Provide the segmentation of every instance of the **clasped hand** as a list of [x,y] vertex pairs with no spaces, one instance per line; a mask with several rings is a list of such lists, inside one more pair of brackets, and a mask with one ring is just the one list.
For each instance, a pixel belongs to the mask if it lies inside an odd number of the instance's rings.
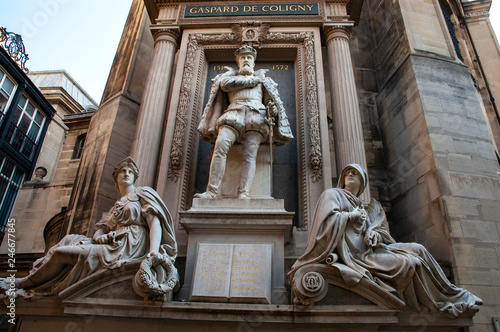
[[109,236],[109,232],[108,234],[104,234],[96,237],[94,238],[94,242],[98,244],[105,244],[109,243],[112,239],[113,238]]
[[129,234],[128,233],[127,231],[123,232],[118,232],[112,231],[110,232],[105,234],[94,236],[93,241],[94,239],[94,243],[99,244],[106,244],[119,243],[119,240]]
[[[372,229],[368,229],[365,234],[364,239],[364,241],[366,245],[371,247],[375,247],[379,244],[380,240],[380,235]],[[368,217],[366,211],[357,207],[351,212],[350,213],[350,219],[353,220],[359,220],[364,223]]]
[[351,220],[355,220],[359,219],[363,222],[366,221],[367,215],[365,210],[360,208],[356,207],[353,211],[349,213],[351,215],[349,216]]

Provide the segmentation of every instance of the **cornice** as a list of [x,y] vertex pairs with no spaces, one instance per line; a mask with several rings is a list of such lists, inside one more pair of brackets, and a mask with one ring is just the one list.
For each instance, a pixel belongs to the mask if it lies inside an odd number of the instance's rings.
[[56,105],[61,105],[69,113],[80,113],[83,109],[83,105],[80,105],[64,88],[60,87],[40,87],[40,90],[44,96],[51,104]]
[[478,0],[474,1],[462,2],[462,6],[464,11],[464,16],[466,19],[473,18],[485,18],[489,17],[489,12],[491,5],[492,1],[490,0]]

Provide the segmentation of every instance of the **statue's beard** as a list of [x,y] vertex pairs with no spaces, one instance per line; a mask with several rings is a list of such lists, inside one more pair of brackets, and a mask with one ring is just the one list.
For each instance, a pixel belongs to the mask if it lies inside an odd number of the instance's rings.
[[243,75],[252,75],[254,72],[253,68],[247,65],[245,65],[240,68],[239,73]]

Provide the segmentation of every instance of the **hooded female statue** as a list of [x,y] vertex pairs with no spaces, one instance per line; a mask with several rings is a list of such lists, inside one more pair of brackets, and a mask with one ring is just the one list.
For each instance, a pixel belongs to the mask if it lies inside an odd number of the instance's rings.
[[[48,250],[47,255],[34,262],[33,268],[28,276],[14,279],[15,288],[27,290],[27,296],[55,295],[71,285],[100,270],[120,268],[124,263],[141,261],[150,256],[165,258],[173,262],[177,255],[177,247],[172,218],[166,206],[159,196],[151,187],[134,187],[139,174],[136,164],[131,158],[127,157],[115,167],[113,174],[116,186],[122,197],[113,206],[106,217],[95,225],[96,231],[92,238],[77,234],[66,235],[60,242]],[[10,284],[13,280],[0,278],[0,287],[6,289],[6,282]]]
[[402,298],[408,307],[418,311],[425,310],[433,312],[442,312],[451,317],[457,317],[468,310],[477,311],[482,301],[471,293],[450,283],[437,262],[423,246],[417,243],[397,243],[385,229],[386,215],[379,202],[372,200],[366,209],[359,198],[365,187],[368,179],[366,171],[358,164],[350,164],[342,171],[337,188],[328,189],[322,194],[317,205],[315,215],[309,235],[306,251],[296,262],[289,273],[289,277],[293,285],[294,276],[298,269],[309,264],[327,264],[337,269],[347,285],[354,286],[363,278],[368,278],[384,289]]

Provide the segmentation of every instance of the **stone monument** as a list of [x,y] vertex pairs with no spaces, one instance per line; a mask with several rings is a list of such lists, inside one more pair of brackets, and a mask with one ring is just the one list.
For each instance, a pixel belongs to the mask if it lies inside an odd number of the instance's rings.
[[[204,193],[196,194],[190,211],[180,211],[181,223],[189,234],[185,281],[180,294],[181,299],[206,302],[265,303],[287,303],[286,292],[284,285],[284,253],[285,235],[291,226],[294,213],[285,212],[283,200],[273,199],[271,193],[272,143],[283,144],[290,141],[293,137],[283,104],[278,93],[277,84],[270,78],[265,76],[266,70],[253,71],[257,52],[253,47],[246,45],[239,48],[235,53],[239,71],[225,66],[226,72],[218,75],[212,81],[212,88],[198,128],[202,139],[215,144],[211,161],[208,185]],[[268,155],[269,171],[260,172],[263,178],[256,182],[266,190],[256,190],[261,195],[251,196],[251,188],[256,171],[257,157],[260,145],[267,141],[270,145],[260,150]],[[220,187],[234,181],[240,169],[237,198],[221,198]],[[232,156],[239,157],[235,150],[242,150],[242,160],[241,167],[227,167],[233,172],[225,175],[226,163],[232,146]],[[239,162],[231,157],[232,166]]]
[[369,297],[374,288],[379,288],[379,296],[389,298],[396,296],[404,301],[405,305],[414,311],[421,312],[441,313],[452,318],[458,317],[466,313],[476,313],[483,301],[471,293],[450,283],[438,263],[422,245],[415,243],[397,243],[389,234],[385,226],[387,221],[384,211],[379,202],[373,200],[365,208],[359,197],[366,187],[368,179],[366,171],[359,164],[350,164],[344,168],[339,179],[338,187],[326,190],[321,196],[317,206],[305,253],[296,261],[288,275],[291,283],[293,302],[299,304],[321,303],[328,292],[329,284],[348,289],[355,289],[359,295]]

